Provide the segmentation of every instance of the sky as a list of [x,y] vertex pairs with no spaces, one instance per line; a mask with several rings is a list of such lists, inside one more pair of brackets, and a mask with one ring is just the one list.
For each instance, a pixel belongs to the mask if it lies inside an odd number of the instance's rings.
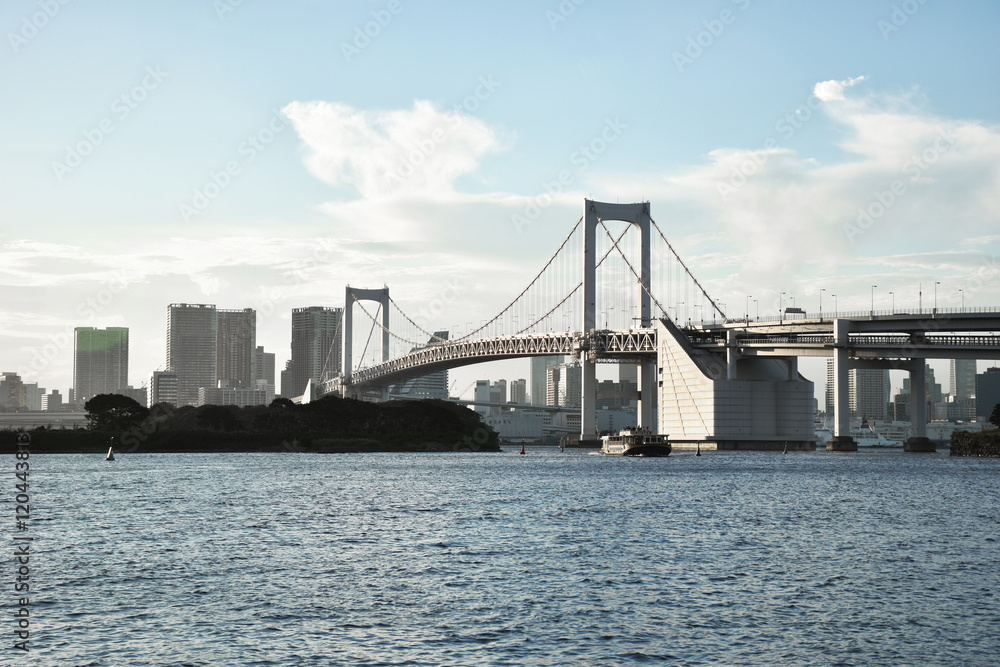
[[[781,292],[811,312],[835,293],[839,311],[912,307],[1000,306],[1000,48],[1000,2],[981,0],[847,0],[837,3],[743,0],[611,3],[592,0],[475,3],[446,1],[180,0],[168,3],[67,0],[11,0],[0,7],[0,369],[64,393],[72,383],[72,327],[130,327],[130,381],[136,387],[165,362],[165,317],[169,303],[214,303],[220,308],[257,308],[257,342],[276,354],[278,371],[289,357],[291,308],[344,305],[344,286],[389,287],[395,302],[411,313],[448,294],[437,328],[489,318],[513,298],[553,252],[582,212],[583,199],[650,202],[653,217],[712,297],[731,306],[756,297],[762,316],[777,312]],[[475,378],[527,377],[527,361],[452,370],[454,392],[469,395]],[[825,378],[819,360],[800,365],[820,396]],[[539,213],[527,227],[513,221],[540,200]],[[947,381],[947,362],[935,362],[939,380]],[[568,171],[556,197],[542,197]]]

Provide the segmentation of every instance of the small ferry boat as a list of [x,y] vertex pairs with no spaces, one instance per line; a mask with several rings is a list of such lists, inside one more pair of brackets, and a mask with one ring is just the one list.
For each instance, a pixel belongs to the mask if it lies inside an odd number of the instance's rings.
[[602,444],[601,453],[606,455],[629,456],[668,456],[672,449],[667,435],[653,433],[647,428],[632,427],[620,430],[618,434],[601,436]]

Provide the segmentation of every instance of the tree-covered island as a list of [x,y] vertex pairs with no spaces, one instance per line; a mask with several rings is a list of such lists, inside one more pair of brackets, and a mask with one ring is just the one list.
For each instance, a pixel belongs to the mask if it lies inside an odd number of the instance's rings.
[[[101,394],[86,402],[88,428],[60,430],[38,429],[31,431],[33,452],[106,452],[111,443],[117,452],[226,452],[249,451],[354,452],[439,451],[499,451],[497,433],[474,412],[460,405],[438,400],[410,400],[373,403],[330,396],[302,405],[283,398],[276,399],[268,406],[243,407],[215,405],[175,407],[169,404],[157,404],[148,409],[129,397],[116,394]],[[14,446],[15,431],[0,433],[5,450]]]

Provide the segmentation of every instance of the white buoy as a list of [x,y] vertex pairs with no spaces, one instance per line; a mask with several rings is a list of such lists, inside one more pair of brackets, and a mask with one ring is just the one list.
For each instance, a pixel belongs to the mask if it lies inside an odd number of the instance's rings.
[[115,459],[113,453],[113,445],[108,447],[110,448],[109,449],[105,460],[108,461],[114,461]]

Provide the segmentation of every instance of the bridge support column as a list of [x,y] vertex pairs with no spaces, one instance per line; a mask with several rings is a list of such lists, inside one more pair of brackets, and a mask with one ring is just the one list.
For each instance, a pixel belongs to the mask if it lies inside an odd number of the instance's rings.
[[597,427],[596,404],[596,364],[589,352],[585,352],[581,362],[581,421],[580,444],[584,445],[585,441],[594,441],[598,439],[599,435]]
[[[356,301],[373,301],[380,304],[382,313],[382,362],[388,361],[389,357],[389,291],[387,286],[381,289],[368,289],[354,288],[348,285],[346,289],[345,299],[343,335],[344,361],[343,365],[344,385],[348,384],[353,368],[352,364],[353,338],[353,306]],[[349,393],[345,388],[345,397]]]
[[857,443],[850,435],[849,379],[850,361],[848,345],[849,341],[850,321],[842,319],[834,319],[834,337],[835,341],[834,360],[834,408],[835,422],[834,435],[827,445],[827,451],[857,451]]
[[904,443],[904,451],[911,452],[935,452],[936,448],[926,435],[927,413],[926,373],[925,358],[914,358],[909,362],[910,392],[911,437]]
[[[640,246],[638,298],[639,306],[639,327],[651,327],[651,297],[649,291],[651,271],[651,220],[648,202],[624,204],[598,202],[584,199],[583,304],[583,318],[581,331],[584,337],[590,336],[596,327],[596,272],[597,260],[596,236],[598,224],[610,220],[627,222],[638,227],[640,232]],[[584,353],[582,364],[583,399],[581,403],[581,440],[596,438],[596,402],[593,397],[596,374],[594,363],[588,352]],[[655,401],[656,374],[654,365],[647,362],[639,365],[637,380],[640,398],[638,408],[637,421],[639,426],[655,427],[653,409]],[[588,405],[586,397],[589,391],[592,398]]]

